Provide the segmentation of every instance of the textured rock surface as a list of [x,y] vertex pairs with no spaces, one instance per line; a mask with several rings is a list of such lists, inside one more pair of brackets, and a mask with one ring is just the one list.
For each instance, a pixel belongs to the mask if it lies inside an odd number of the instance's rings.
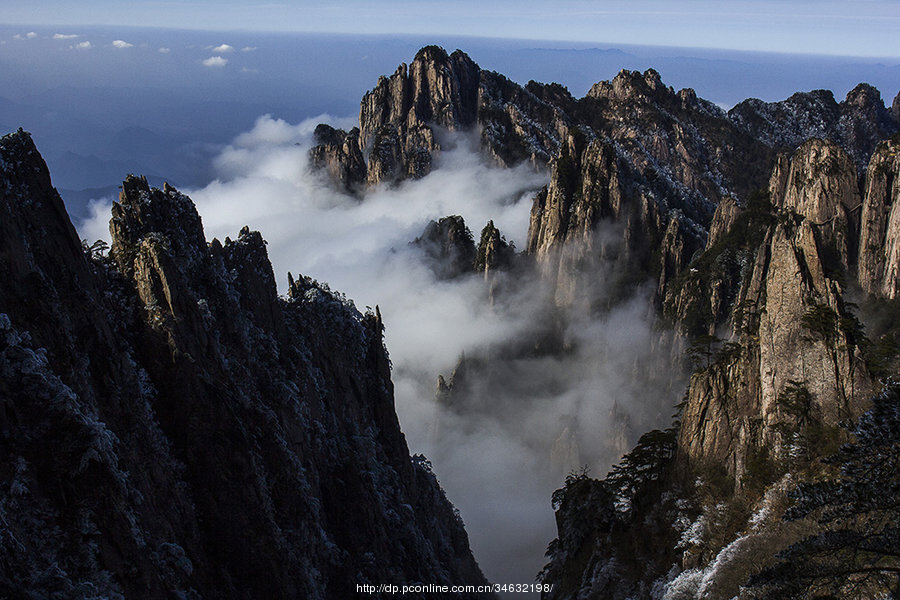
[[[806,427],[837,440],[836,423],[857,414],[874,386],[861,327],[846,296],[856,272],[864,289],[889,298],[895,232],[891,223],[896,167],[893,151],[880,146],[868,170],[865,194],[859,190],[859,176],[879,142],[898,130],[896,108],[886,109],[877,90],[861,83],[839,104],[829,92],[802,93],[775,104],[749,99],[727,113],[688,90],[673,91],[653,69],[643,72],[623,71],[576,100],[562,87],[531,82],[523,88],[495,74],[479,71],[473,126],[459,118],[432,117],[429,107],[407,122],[428,124],[437,140],[443,131],[477,130],[484,152],[502,166],[526,160],[550,168],[550,183],[534,197],[523,262],[533,264],[551,290],[554,328],[561,330],[568,315],[606,311],[644,285],[655,289],[658,305],[685,336],[697,363],[677,429],[649,433],[625,461],[653,460],[660,471],[634,485],[615,470],[610,483],[575,476],[558,497],[559,539],[551,545],[545,579],[557,585],[551,597],[660,597],[650,574],[664,582],[675,561],[700,581],[728,543],[722,540],[711,554],[679,539],[672,520],[699,519],[700,515],[675,504],[675,480],[715,488],[713,507],[772,484],[772,464],[786,464],[798,451],[797,428]],[[432,156],[438,148],[427,135],[406,134],[396,127],[387,132],[383,163],[402,166],[376,170],[414,175],[405,165],[413,146]],[[438,383],[438,401],[460,410],[465,380],[486,366],[471,358],[464,375]],[[383,93],[360,114],[410,114],[402,93]],[[563,430],[556,443],[557,463],[567,463],[575,453]],[[451,83],[458,69],[447,56],[431,49],[427,59],[443,65]],[[470,115],[453,95],[441,91],[436,97],[460,104],[441,114]],[[565,339],[534,346],[550,352],[567,348]],[[402,67],[393,78],[397,90],[410,78]],[[733,597],[744,580],[722,585]],[[435,77],[419,77],[421,90]]]
[[507,242],[493,222],[489,221],[482,230],[479,242],[476,248],[475,255],[474,270],[488,278],[498,271],[507,270],[514,266],[515,256],[515,247]]
[[349,133],[335,129],[325,124],[321,124],[316,127],[314,138],[316,145],[310,152],[310,163],[315,168],[325,170],[332,181],[336,183],[342,190],[352,193],[358,193],[367,180],[366,165],[360,150],[359,137],[360,133],[358,128],[352,129]]
[[742,210],[741,206],[734,197],[726,197],[721,200],[717,206],[710,226],[706,249],[710,248],[723,238],[734,225]]
[[[621,254],[633,286],[638,280],[655,282],[661,303],[669,292],[668,287],[698,250],[714,243],[733,214],[722,213],[723,223],[710,226],[716,207],[725,198],[736,198],[738,205],[767,184],[779,150],[792,150],[811,137],[830,137],[850,154],[850,164],[862,168],[877,142],[900,127],[873,87],[860,83],[839,105],[828,91],[803,92],[777,104],[750,99],[726,113],[687,88],[677,92],[665,85],[657,71],[621,71],[613,80],[596,83],[583,99],[575,99],[560,85],[531,82],[524,87],[480,68],[459,50],[450,55],[436,46],[423,47],[409,66],[401,65],[391,77],[382,77],[361,103],[359,145],[366,159],[369,184],[419,177],[429,172],[446,132],[477,131],[484,152],[505,167],[523,161],[551,168],[551,183],[535,199],[525,251],[536,257],[546,278],[557,281],[557,302],[561,305],[601,305],[605,302],[590,282],[593,276],[579,277],[614,251]],[[857,247],[854,228],[859,218],[859,198],[853,198],[848,178],[839,182],[845,196],[844,217],[835,218],[827,236],[844,268],[854,261]],[[815,200],[795,198],[789,189],[778,189],[779,199],[806,211]],[[835,152],[835,164],[824,167],[846,169],[847,156]],[[600,223],[613,223],[619,233],[613,233]],[[828,196],[832,189],[809,193]],[[796,172],[795,178],[816,174]],[[602,239],[593,239],[599,226]],[[712,242],[706,236],[714,228]]]
[[811,396],[815,418],[831,426],[861,411],[859,401],[875,390],[859,355],[860,336],[848,326],[852,318],[843,299],[842,279],[849,268],[851,222],[847,215],[860,205],[855,170],[847,154],[830,142],[813,140],[802,145],[790,158],[779,159],[770,182],[774,214],[759,246],[746,248],[753,261],[742,270],[739,291],[730,306],[733,346],[718,363],[693,376],[684,411],[679,446],[691,462],[727,465],[728,473],[741,483],[744,456],[752,446],[767,447],[777,454],[781,442],[772,427],[786,417],[779,412],[778,402],[790,385],[801,385]]
[[3,464],[0,595],[11,597],[245,598],[250,597],[342,598],[354,594],[356,583],[411,582],[484,582],[469,550],[465,531],[423,459],[411,459],[394,411],[392,387],[379,314],[363,315],[326,288],[304,278],[292,283],[288,299],[279,299],[261,235],[244,228],[236,239],[207,245],[199,216],[188,198],[171,188],[151,189],[143,178],[128,177],[113,212],[111,258],[85,255],[30,137],[21,131],[1,141],[0,262],[5,285],[0,290],[0,391]]
[[769,147],[737,128],[716,105],[699,98],[690,88],[675,92],[672,88],[664,85],[658,73],[651,69],[644,72],[622,71],[612,81],[595,84],[581,103],[580,117],[598,134],[611,139],[627,154],[634,169],[648,183],[659,188],[662,208],[678,208],[694,221],[706,225],[719,198],[731,192],[743,196],[755,190],[768,175],[773,155]]
[[[776,225],[759,249],[756,260],[737,303],[748,308],[741,316],[742,334],[734,338],[736,344],[716,362],[692,378],[682,419],[679,446],[683,459],[695,465],[713,464],[722,465],[739,486],[745,475],[745,456],[755,448],[765,448],[777,456],[784,442],[777,433],[774,425],[787,419],[778,402],[790,385],[799,385],[811,395],[811,410],[816,420],[831,426],[860,412],[862,399],[872,394],[874,386],[861,359],[857,339],[839,323],[850,316],[841,298],[839,284],[825,275],[812,223],[805,220],[794,226]],[[821,323],[813,322],[814,315],[823,317]]]
[[360,146],[368,157],[368,183],[374,184],[424,176],[432,169],[432,154],[441,147],[431,126],[436,125],[454,132],[471,126],[475,123],[479,69],[464,53],[458,51],[448,56],[444,50],[435,46],[428,46],[419,51],[409,67],[402,63],[390,78],[381,77],[375,88],[363,97],[360,112]]
[[479,129],[482,149],[500,166],[509,166],[526,160],[542,166],[558,151],[560,137],[566,131],[568,118],[559,106],[575,103],[565,89],[554,85],[544,86],[534,83],[524,88],[495,73],[482,70],[464,53],[458,50],[450,54],[435,45],[420,50],[409,65],[401,64],[391,77],[380,77],[376,85],[361,101],[357,147],[349,136],[342,156],[331,150],[333,143],[317,140],[312,156],[337,156],[338,162],[347,163],[339,167],[333,161],[316,158],[313,164],[326,167],[333,178],[343,181],[341,173],[356,172],[356,155],[364,156],[367,184],[392,183],[410,178],[420,178],[431,171],[435,154],[441,150],[444,133]]
[[[777,478],[801,476],[789,467],[841,442],[839,423],[860,415],[878,385],[870,370],[862,327],[845,296],[848,274],[853,272],[859,254],[860,277],[876,278],[880,253],[856,252],[859,194],[855,168],[847,153],[831,142],[811,140],[777,162],[771,177],[768,194],[757,194],[744,203],[726,199],[719,205],[707,248],[688,263],[671,270],[678,273],[663,290],[665,311],[694,339],[692,350],[698,359],[675,429],[649,433],[603,481],[573,476],[556,495],[559,538],[550,545],[543,581],[555,583],[551,598],[756,597],[744,587],[750,575],[769,563],[778,551],[813,530],[780,522],[770,495],[785,503],[786,488]],[[879,146],[869,171],[861,237],[878,249],[887,236],[895,160],[890,141]],[[660,249],[678,248],[671,219]]]
[[840,145],[849,153],[860,170],[864,168],[878,142],[900,130],[900,120],[896,110],[890,111],[886,109],[879,91],[867,84],[860,84],[848,93],[844,101],[837,103],[831,91],[821,90],[798,93],[783,101],[768,103],[755,99],[748,99],[732,108],[727,114],[741,128],[772,147],[792,150],[810,138],[828,139]]
[[861,287],[870,294],[893,299],[900,295],[900,141],[894,139],[881,143],[873,155],[867,170],[864,204],[862,210],[859,249],[858,277]]
[[461,216],[456,215],[429,222],[421,236],[416,239],[410,244],[422,250],[426,263],[439,279],[452,279],[473,271],[476,252],[472,233]]
[[834,256],[823,257],[827,263],[838,261],[839,265],[832,264],[825,267],[848,269],[855,255],[856,242],[855,227],[851,227],[851,219],[858,224],[861,202],[855,169],[849,155],[832,142],[813,139],[803,144],[793,155],[789,161],[783,156],[777,163],[769,187],[771,201],[776,206],[796,213],[815,226],[824,250]]

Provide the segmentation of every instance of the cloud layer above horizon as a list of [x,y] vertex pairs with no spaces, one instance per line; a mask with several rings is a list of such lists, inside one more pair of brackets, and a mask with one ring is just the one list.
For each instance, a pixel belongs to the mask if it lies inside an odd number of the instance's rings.
[[[346,0],[338,4],[286,5],[259,0],[225,5],[207,0],[188,3],[171,3],[161,12],[157,3],[146,0],[124,4],[110,0],[93,0],[75,5],[58,0],[6,7],[6,23],[72,25],[113,25],[165,27],[176,21],[209,30],[305,31],[368,34],[389,33],[444,34],[550,40],[587,41],[785,52],[900,57],[900,39],[895,34],[900,24],[900,5],[892,0],[796,0],[784,3],[771,0],[716,2],[708,0],[691,0],[675,3],[665,0],[614,0],[600,4],[586,0],[569,0],[549,4],[532,0],[514,2],[502,0],[489,4],[472,0],[450,3],[431,0],[412,5],[404,1],[366,2],[362,0]],[[86,14],[94,15],[86,22]]]

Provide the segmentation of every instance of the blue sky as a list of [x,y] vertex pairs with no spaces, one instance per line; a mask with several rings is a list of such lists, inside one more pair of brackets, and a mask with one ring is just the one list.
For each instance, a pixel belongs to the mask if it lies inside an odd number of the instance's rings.
[[355,33],[453,34],[457,35],[640,44],[900,58],[900,3],[896,0],[754,0],[685,1],[657,0],[581,0],[553,1],[415,0],[358,0],[323,2],[219,1],[204,0],[154,1],[86,0],[78,2],[35,0],[4,7],[2,21],[8,24],[61,25],[118,25],[220,30],[299,31]]

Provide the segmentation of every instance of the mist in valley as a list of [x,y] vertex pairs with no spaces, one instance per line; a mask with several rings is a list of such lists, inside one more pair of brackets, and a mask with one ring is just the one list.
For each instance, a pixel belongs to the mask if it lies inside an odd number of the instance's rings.
[[[648,429],[667,426],[685,383],[678,356],[667,334],[655,327],[649,285],[601,313],[576,305],[558,308],[549,282],[526,264],[490,277],[473,272],[448,280],[435,274],[420,245],[411,244],[432,220],[460,214],[476,238],[489,219],[517,248],[524,248],[533,196],[548,180],[548,174],[525,164],[510,170],[493,167],[479,152],[475,136],[443,133],[434,171],[420,180],[374,188],[358,198],[337,191],[307,164],[313,129],[320,120],[348,128],[353,122],[324,115],[294,125],[265,115],[250,130],[236,137],[214,160],[216,179],[205,187],[184,190],[198,206],[208,239],[234,236],[245,224],[263,233],[281,291],[286,291],[287,273],[312,277],[353,300],[360,310],[378,305],[385,323],[385,342],[391,358],[397,410],[411,452],[424,454],[464,520],[476,558],[491,581],[514,583],[531,582],[544,563],[543,552],[556,533],[550,498],[568,474],[586,469],[600,477]],[[86,239],[108,238],[109,201],[96,201],[79,232]],[[602,298],[616,266],[610,263],[607,277],[591,282],[591,297]],[[448,394],[437,394],[438,375],[454,386]]]

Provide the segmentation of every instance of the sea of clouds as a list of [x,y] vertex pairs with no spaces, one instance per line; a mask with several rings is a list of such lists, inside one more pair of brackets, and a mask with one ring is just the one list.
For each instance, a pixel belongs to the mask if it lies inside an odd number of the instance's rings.
[[[528,269],[498,276],[501,292],[491,295],[485,278],[477,273],[449,280],[438,279],[413,241],[430,221],[449,215],[462,215],[477,240],[481,229],[490,219],[519,249],[525,246],[533,195],[550,180],[547,172],[525,165],[511,169],[496,168],[485,160],[473,135],[443,133],[433,172],[419,180],[370,189],[362,199],[343,193],[310,168],[308,158],[314,128],[320,121],[348,129],[354,120],[321,116],[294,125],[267,115],[221,150],[214,162],[216,179],[201,189],[182,190],[196,203],[208,239],[234,236],[245,224],[263,233],[281,292],[286,291],[287,273],[310,276],[347,295],[360,308],[379,306],[385,323],[385,340],[392,362],[397,410],[412,453],[424,453],[432,462],[438,478],[465,521],[475,556],[491,581],[529,583],[543,564],[545,547],[556,535],[550,497],[568,473],[586,467],[601,477],[645,429],[667,425],[684,383],[670,347],[654,324],[649,289],[640,289],[630,298],[599,314],[570,308],[563,320],[565,349],[553,353],[526,351],[553,313],[552,286]],[[448,378],[463,355],[467,360],[465,401],[451,409],[434,401],[438,374]],[[108,239],[109,201],[95,201],[79,232],[86,239]],[[611,269],[598,268],[598,288]]]

